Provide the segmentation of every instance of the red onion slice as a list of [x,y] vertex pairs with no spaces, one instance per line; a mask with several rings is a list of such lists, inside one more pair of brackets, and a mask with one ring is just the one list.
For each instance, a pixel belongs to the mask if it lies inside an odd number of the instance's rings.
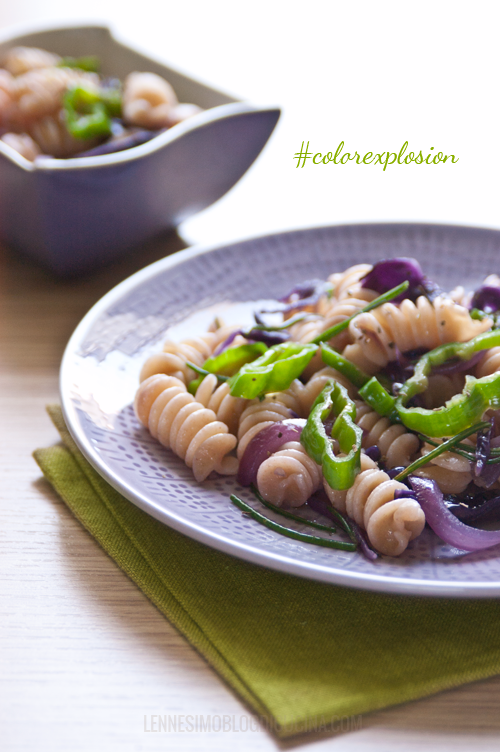
[[299,441],[302,429],[306,422],[304,419],[293,419],[289,420],[276,422],[264,428],[255,435],[249,443],[240,461],[237,479],[242,486],[249,486],[256,481],[258,470],[263,461],[275,452],[279,451],[282,445],[291,441]]
[[475,551],[485,549],[500,543],[500,531],[488,531],[475,529],[459,521],[446,506],[443,495],[435,481],[410,475],[409,481],[425,514],[426,521],[433,530],[444,542],[464,551]]

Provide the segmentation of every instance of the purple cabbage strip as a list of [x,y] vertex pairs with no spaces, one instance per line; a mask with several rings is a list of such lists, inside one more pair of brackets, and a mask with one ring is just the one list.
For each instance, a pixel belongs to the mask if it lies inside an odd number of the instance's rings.
[[104,143],[89,150],[76,154],[71,158],[77,158],[98,156],[107,154],[116,153],[140,145],[149,141],[160,133],[160,131],[139,130],[133,133],[114,139],[109,140]]
[[475,291],[471,301],[470,308],[476,308],[483,311],[488,314],[490,313],[494,313],[500,310],[500,287],[484,285]]
[[[310,508],[338,524],[339,518],[346,519],[337,509],[335,513],[328,502],[317,494],[310,497],[307,503]],[[377,560],[378,554],[370,545],[361,529],[351,518],[345,521],[351,528],[354,534],[357,543],[361,552],[368,560],[372,561]]]
[[362,280],[362,287],[370,289],[380,294],[383,294],[405,281],[409,281],[409,288],[403,293],[391,302],[398,303],[404,299],[414,297],[418,287],[418,293],[422,295],[422,286],[425,278],[419,263],[415,259],[404,257],[390,259],[384,259],[376,263],[373,267]]
[[215,357],[220,354],[227,349],[238,335],[243,334],[243,330],[236,330],[229,335],[214,351],[212,357]]
[[297,296],[297,300],[301,301],[310,299],[318,294],[318,289],[324,287],[325,283],[321,280],[314,279],[300,283],[295,286],[287,293],[278,299],[279,302],[286,303],[290,303],[293,296]]
[[435,481],[410,475],[409,481],[425,514],[426,521],[433,530],[444,542],[464,551],[476,551],[485,549],[500,543],[500,531],[485,531],[470,527],[462,522],[449,510],[444,501],[443,495]]
[[215,350],[213,354],[213,358],[225,351],[232,343],[236,337],[236,336],[241,335],[247,339],[249,343],[256,342],[262,342],[268,346],[268,347],[288,341],[290,334],[286,331],[265,331],[258,329],[253,329],[249,331],[237,330],[230,334]]
[[486,501],[478,506],[471,507],[461,504],[453,504],[447,508],[460,520],[465,523],[468,523],[485,520],[489,520],[500,521],[500,495]]
[[[285,306],[278,309],[261,311],[260,313],[288,313],[293,311],[302,310],[310,306],[315,306],[320,298],[327,290],[331,289],[331,286],[325,281],[314,279],[297,285],[285,295],[277,300]],[[255,316],[257,320],[258,314]]]
[[381,451],[379,447],[375,445],[368,447],[365,451],[366,456],[367,456],[373,461],[377,463],[379,463],[381,459],[382,456]]
[[290,441],[299,441],[305,420],[300,420],[276,422],[262,429],[250,440],[240,461],[237,479],[242,486],[249,486],[256,481],[258,470],[263,461],[275,452],[279,451],[282,445]]
[[254,342],[262,342],[268,346],[268,347],[288,341],[290,338],[290,334],[287,330],[282,331],[278,330],[272,331],[268,331],[257,329],[251,329],[250,331],[243,333],[248,340]]
[[[500,463],[494,463],[490,464],[485,464],[479,474],[477,474],[474,481],[477,486],[488,489],[497,481],[500,476]],[[489,440],[488,454],[485,459],[489,459],[490,448],[496,448],[500,446],[500,437],[498,436]]]
[[492,437],[493,423],[491,420],[489,429],[481,431],[477,434],[475,457],[475,461],[472,468],[473,474],[477,479],[481,475],[486,466],[486,462],[490,455],[490,445]]

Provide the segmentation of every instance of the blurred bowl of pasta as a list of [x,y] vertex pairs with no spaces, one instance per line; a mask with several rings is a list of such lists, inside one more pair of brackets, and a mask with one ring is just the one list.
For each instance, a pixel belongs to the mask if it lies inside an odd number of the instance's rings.
[[[115,39],[108,28],[101,26],[71,26],[0,38],[0,67],[7,58],[10,70],[0,69],[0,241],[62,276],[78,275],[95,269],[214,203],[233,187],[260,154],[278,121],[280,110],[234,99],[148,57]],[[129,148],[106,152],[93,137],[75,147],[75,141],[47,105],[46,91],[61,91],[71,85],[95,86],[94,72],[76,72],[69,61],[99,59],[102,81],[126,80],[122,108],[136,127],[128,130]],[[15,81],[17,100],[44,117],[10,130],[2,120],[2,105],[5,113],[10,79]],[[144,128],[160,128],[143,142]],[[145,111],[144,100],[159,105]],[[47,66],[40,85],[40,67]],[[53,58],[44,59],[41,50]],[[161,112],[169,104],[168,115]]]

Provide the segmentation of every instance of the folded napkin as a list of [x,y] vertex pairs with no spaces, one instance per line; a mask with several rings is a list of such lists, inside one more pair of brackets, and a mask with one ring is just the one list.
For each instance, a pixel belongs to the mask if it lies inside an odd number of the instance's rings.
[[249,564],[207,547],[161,524],[121,496],[92,469],[70,438],[59,407],[48,408],[64,444],[33,453],[44,474],[83,525],[113,559],[246,702],[280,737],[327,726],[333,721],[424,696],[500,672],[500,602],[495,600],[463,600],[394,596],[354,590],[301,579]]

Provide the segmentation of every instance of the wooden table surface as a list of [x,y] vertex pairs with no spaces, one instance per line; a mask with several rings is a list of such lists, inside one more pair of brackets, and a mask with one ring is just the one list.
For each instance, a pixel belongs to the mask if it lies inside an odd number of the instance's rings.
[[319,734],[285,743],[276,742],[266,731],[203,733],[151,731],[151,715],[235,716],[237,729],[250,713],[226,685],[89,536],[46,483],[30,454],[35,447],[51,445],[58,437],[45,412],[45,404],[58,400],[58,369],[63,350],[71,332],[90,306],[114,285],[145,264],[183,247],[174,233],[149,244],[145,249],[81,281],[59,281],[4,248],[0,256],[0,382],[1,552],[0,589],[2,600],[1,649],[0,747],[11,752],[35,748],[40,752],[103,750],[107,752],[146,750],[273,750],[297,746],[301,749],[412,751],[427,743],[435,750],[466,750],[480,742],[482,749],[497,749],[500,738],[500,677],[358,719],[345,733]]
[[[128,257],[82,280],[59,281],[7,249],[0,249],[0,597],[0,749],[13,752],[35,749],[39,752],[137,752],[141,750],[333,750],[337,752],[415,752],[425,745],[436,751],[497,750],[500,742],[500,676],[361,718],[333,733],[311,735],[281,744],[254,722],[246,732],[152,732],[153,716],[171,715],[186,729],[186,716],[234,717],[237,728],[246,726],[251,713],[82,528],[45,481],[30,454],[35,448],[52,444],[59,439],[43,408],[58,399],[58,369],[66,341],[83,315],[110,288],[146,264],[184,247],[179,237],[171,233]],[[399,2],[337,4],[326,12],[320,2],[309,2],[299,30],[289,4],[256,1],[257,13],[236,17],[229,2],[168,4],[168,19],[158,0],[142,0],[142,14],[116,0],[88,0],[85,13],[119,23],[126,36],[162,56],[167,20],[183,33],[169,33],[168,60],[216,85],[258,101],[283,103],[287,114],[271,147],[241,184],[210,212],[192,220],[184,237],[209,242],[292,225],[388,218],[457,221],[498,226],[496,191],[486,190],[500,159],[496,146],[498,118],[494,117],[497,64],[496,24],[485,18],[485,4],[478,3],[474,10],[420,0],[420,20],[410,11],[403,15]],[[392,148],[405,133],[421,147],[431,146],[436,132],[445,148],[462,156],[455,173],[404,170],[379,173],[349,167],[343,172],[296,170],[291,157],[304,137],[324,150],[347,137],[355,148]],[[14,23],[75,18],[80,9],[57,0],[20,0],[0,6],[0,28]],[[480,154],[469,137],[477,123],[471,103],[482,108]],[[467,35],[467,55],[461,55],[463,35]]]

